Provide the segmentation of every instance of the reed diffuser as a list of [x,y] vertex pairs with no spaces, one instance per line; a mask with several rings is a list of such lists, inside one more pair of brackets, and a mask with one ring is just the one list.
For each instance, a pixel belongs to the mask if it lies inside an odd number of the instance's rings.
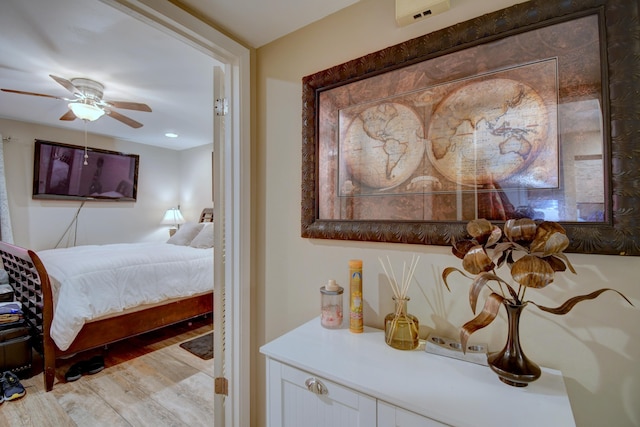
[[414,255],[407,271],[406,262],[403,263],[402,280],[400,286],[397,281],[390,260],[386,257],[389,264],[390,275],[381,259],[379,260],[390,284],[393,294],[393,299],[395,303],[395,308],[394,312],[388,314],[385,318],[385,340],[388,345],[394,348],[402,350],[412,350],[418,347],[419,343],[419,322],[417,318],[407,312],[407,303],[409,300],[407,293],[413,277],[419,258]]

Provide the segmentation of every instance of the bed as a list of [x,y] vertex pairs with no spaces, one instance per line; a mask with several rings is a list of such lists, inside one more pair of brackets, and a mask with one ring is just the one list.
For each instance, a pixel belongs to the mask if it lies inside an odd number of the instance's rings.
[[[213,250],[201,239],[203,227],[210,229],[212,246],[212,225],[213,217],[211,209],[204,209],[192,237],[186,234],[188,224],[165,243],[156,244],[164,247],[155,252],[151,244],[131,244],[131,252],[125,252],[124,245],[101,245],[40,251],[36,252],[0,241],[0,256],[18,301],[22,303],[25,317],[33,328],[34,347],[43,355],[45,390],[52,390],[55,379],[56,360],[206,314],[213,312]],[[117,255],[105,257],[103,249],[114,248]],[[86,254],[87,270],[82,270],[81,252]],[[93,292],[88,292],[91,283],[95,283]],[[151,273],[146,271],[148,261],[151,265]],[[184,241],[193,242],[195,246],[185,245]],[[77,291],[76,296],[69,292],[69,288]],[[160,282],[168,282],[167,286],[161,287]],[[71,327],[67,324],[71,317]]]

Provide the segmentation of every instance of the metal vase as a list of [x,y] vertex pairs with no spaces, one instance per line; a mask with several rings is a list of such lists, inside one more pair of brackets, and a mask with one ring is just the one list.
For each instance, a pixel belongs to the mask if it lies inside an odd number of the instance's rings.
[[499,377],[501,381],[509,385],[517,387],[524,387],[539,378],[541,374],[541,370],[539,366],[527,358],[522,350],[519,337],[519,329],[520,315],[527,304],[513,304],[506,300],[502,301],[507,313],[508,327],[508,334],[507,341],[504,347],[501,351],[488,355],[488,363],[490,367]]

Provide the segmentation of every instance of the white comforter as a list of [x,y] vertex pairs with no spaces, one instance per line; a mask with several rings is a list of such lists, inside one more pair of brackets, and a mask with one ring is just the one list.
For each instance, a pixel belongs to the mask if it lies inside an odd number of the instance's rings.
[[50,335],[60,350],[65,350],[70,346],[85,322],[143,304],[154,303],[173,298],[195,295],[213,289],[213,249],[201,249],[164,243],[136,243],[128,244],[94,245],[39,251],[38,254],[51,278],[54,302],[54,314]]

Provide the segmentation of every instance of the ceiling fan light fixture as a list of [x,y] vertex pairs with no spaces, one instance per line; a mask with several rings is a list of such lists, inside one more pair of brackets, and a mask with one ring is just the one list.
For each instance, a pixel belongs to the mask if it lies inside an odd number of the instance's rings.
[[104,110],[94,105],[86,103],[80,102],[71,102],[68,106],[77,118],[84,120],[90,121],[94,121],[98,119],[105,114]]

